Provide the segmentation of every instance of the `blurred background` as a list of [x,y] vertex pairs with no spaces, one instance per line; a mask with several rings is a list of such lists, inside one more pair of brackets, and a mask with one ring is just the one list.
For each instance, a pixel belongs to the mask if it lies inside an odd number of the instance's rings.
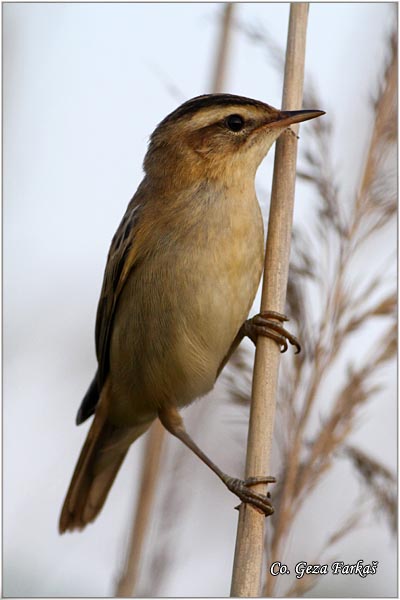
[[[8,596],[114,596],[123,569],[137,497],[146,438],[133,446],[99,518],[83,532],[59,536],[56,528],[60,508],[89,424],[74,427],[75,414],[96,368],[94,345],[95,316],[108,247],[127,205],[142,177],[141,167],[149,136],[159,121],[186,99],[215,90],[250,96],[280,107],[289,3],[236,3],[229,13],[223,3],[130,4],[6,3],[3,7],[3,326],[4,337],[3,482],[3,595]],[[290,382],[300,372],[301,385],[283,389],[281,401],[307,388],[319,351],[325,366],[302,440],[305,460],[320,432],[340,430],[334,441],[320,445],[324,461],[313,465],[313,482],[287,533],[275,542],[279,558],[291,568],[296,562],[379,561],[376,576],[321,576],[300,589],[293,575],[275,578],[271,595],[390,597],[397,596],[397,548],[394,532],[397,433],[395,349],[388,341],[387,327],[393,334],[396,270],[396,120],[393,116],[393,64],[397,75],[397,15],[394,3],[319,3],[310,5],[306,66],[306,95],[328,113],[322,130],[301,128],[299,174],[295,213],[296,241],[293,248],[293,289],[289,290],[288,314],[293,320],[290,329],[306,340],[303,363],[283,356],[280,376]],[[202,464],[176,441],[166,436],[135,591],[138,596],[228,596],[237,524],[236,500]],[[229,474],[243,475],[253,348],[247,341],[212,393],[185,411],[188,427],[199,444]],[[299,431],[297,415],[306,397],[298,394],[293,412],[278,411],[274,474],[283,477],[290,457],[291,435]],[[258,194],[267,223],[273,159],[272,151],[257,175]],[[326,306],[335,319],[344,315],[332,332],[324,321],[326,289],[338,290],[338,280],[343,283],[336,307]],[[364,240],[351,246],[350,231],[336,222],[352,224],[352,211],[358,216]],[[275,531],[282,495],[276,490],[277,514],[266,523]],[[344,257],[349,258],[344,277],[337,277]],[[302,312],[295,310],[300,290],[303,294]],[[319,273],[318,278],[309,277],[304,266]],[[327,360],[330,337],[334,351]]]

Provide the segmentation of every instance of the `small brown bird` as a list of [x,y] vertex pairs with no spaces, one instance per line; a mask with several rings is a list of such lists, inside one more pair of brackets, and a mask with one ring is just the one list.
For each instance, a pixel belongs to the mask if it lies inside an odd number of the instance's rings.
[[276,313],[263,313],[245,322],[255,296],[262,272],[264,242],[263,221],[254,186],[256,170],[278,136],[289,126],[325,114],[318,110],[280,111],[260,101],[228,94],[202,95],[186,102],[165,118],[152,134],[144,163],[145,176],[129,205],[111,244],[98,308],[95,334],[98,369],[78,412],[77,425],[94,414],[94,419],[79,458],[62,510],[59,526],[60,532],[83,527],[97,516],[131,444],[148,429],[156,418],[200,457],[240,499],[271,515],[272,509],[268,497],[253,492],[249,486],[258,481],[270,482],[272,478],[262,477],[244,481],[227,476],[198,448],[186,431],[178,410],[209,391],[232,353],[246,334],[255,341],[259,334],[271,337],[286,350],[288,341],[298,347],[297,340],[282,327],[283,316]]

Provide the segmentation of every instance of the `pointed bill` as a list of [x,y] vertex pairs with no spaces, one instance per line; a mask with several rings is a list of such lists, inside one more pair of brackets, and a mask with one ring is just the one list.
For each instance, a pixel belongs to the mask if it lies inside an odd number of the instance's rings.
[[285,126],[287,127],[293,124],[298,123],[315,118],[319,117],[325,114],[325,111],[317,110],[299,110],[295,111],[280,111],[279,114],[278,119],[272,123],[270,123],[270,126],[276,126],[280,127]]

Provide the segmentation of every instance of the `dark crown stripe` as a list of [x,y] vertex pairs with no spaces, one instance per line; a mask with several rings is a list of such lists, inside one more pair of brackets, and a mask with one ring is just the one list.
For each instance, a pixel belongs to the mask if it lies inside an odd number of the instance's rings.
[[184,103],[166,117],[158,126],[162,126],[181,118],[195,113],[204,108],[223,106],[243,106],[247,105],[254,106],[265,107],[265,104],[259,101],[244,97],[230,94],[208,94],[206,95],[198,96]]

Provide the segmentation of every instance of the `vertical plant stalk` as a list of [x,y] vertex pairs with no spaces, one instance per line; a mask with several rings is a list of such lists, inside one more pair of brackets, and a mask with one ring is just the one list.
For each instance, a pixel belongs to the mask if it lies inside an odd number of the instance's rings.
[[[284,312],[288,275],[293,216],[297,150],[297,137],[286,130],[277,141],[276,148],[262,293],[261,310]],[[260,336],[257,341],[253,379],[245,478],[269,474],[280,357],[280,349],[273,340]],[[260,595],[264,540],[264,516],[250,505],[244,503],[240,508],[231,590],[231,597],[256,597]],[[309,4],[305,3],[291,3],[287,43],[282,105],[283,110],[297,110],[302,106],[306,36]],[[266,485],[260,484],[254,487],[258,493],[266,493]]]
[[[150,429],[144,452],[141,474],[141,482],[131,530],[129,545],[123,570],[118,580],[115,592],[115,597],[133,597],[137,583],[141,558],[143,553],[143,548],[156,492],[161,462],[161,455],[166,432],[161,423],[157,420]],[[211,89],[214,94],[223,90],[230,44],[234,7],[234,3],[226,3],[223,10],[221,27],[219,37]]]
[[226,66],[229,52],[232,28],[232,21],[234,9],[234,3],[230,2],[225,4],[223,11],[221,32],[218,43],[217,56],[211,87],[212,93],[218,93],[223,91],[226,70]]

